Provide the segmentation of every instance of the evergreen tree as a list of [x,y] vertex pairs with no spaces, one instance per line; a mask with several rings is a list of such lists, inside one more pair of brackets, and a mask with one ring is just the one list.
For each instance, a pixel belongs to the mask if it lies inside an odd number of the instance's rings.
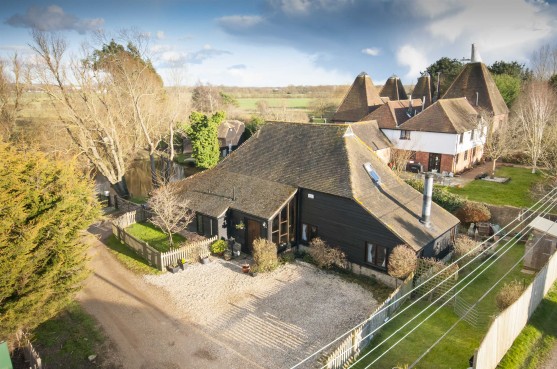
[[226,115],[222,112],[217,112],[209,117],[207,115],[197,112],[193,112],[190,116],[190,125],[187,130],[187,135],[192,143],[192,156],[196,161],[199,168],[209,169],[215,166],[218,162],[220,154],[220,149],[217,134],[218,128]]
[[521,80],[517,77],[507,74],[496,74],[493,76],[496,85],[502,96],[507,106],[510,107],[519,95],[521,88]]
[[80,242],[80,231],[86,229],[99,215],[99,205],[94,196],[93,182],[85,179],[72,163],[52,160],[40,153],[17,151],[6,144],[0,143],[0,247],[0,340],[10,340],[17,329],[32,329],[56,314],[70,302],[85,276],[86,246]]
[[437,84],[439,78],[439,98],[441,98],[450,86],[455,79],[460,73],[464,67],[461,61],[455,59],[451,59],[447,57],[442,57],[434,63],[429,66],[426,70],[431,76],[431,88],[434,95],[437,90]]

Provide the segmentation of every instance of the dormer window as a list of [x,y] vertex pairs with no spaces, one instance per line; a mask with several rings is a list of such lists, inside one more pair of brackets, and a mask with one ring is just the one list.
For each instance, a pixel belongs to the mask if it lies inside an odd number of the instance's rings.
[[400,139],[403,140],[410,140],[410,131],[406,130],[401,130],[400,133]]

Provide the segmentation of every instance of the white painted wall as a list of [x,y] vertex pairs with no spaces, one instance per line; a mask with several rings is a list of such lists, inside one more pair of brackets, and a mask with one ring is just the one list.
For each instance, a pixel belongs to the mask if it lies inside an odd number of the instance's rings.
[[441,133],[433,132],[410,131],[410,140],[400,140],[400,130],[386,129],[381,129],[384,133],[398,150],[399,149],[453,155],[463,152],[477,146],[482,146],[485,142],[485,132],[486,128],[484,128],[484,134],[480,135],[479,129],[475,131],[474,140],[470,139],[471,135],[471,131],[464,133],[464,139],[462,144],[460,144],[458,134]]

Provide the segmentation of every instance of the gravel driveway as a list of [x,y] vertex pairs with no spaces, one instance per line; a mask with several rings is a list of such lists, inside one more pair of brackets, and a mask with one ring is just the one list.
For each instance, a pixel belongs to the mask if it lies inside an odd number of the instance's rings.
[[212,263],[206,265],[196,264],[177,274],[151,275],[143,277],[147,282],[163,289],[171,298],[177,311],[223,345],[233,347],[240,353],[266,368],[288,368],[366,318],[378,304],[369,291],[354,283],[347,282],[335,275],[322,271],[311,265],[300,261],[282,266],[274,271],[253,277],[242,273],[239,264],[214,258]]

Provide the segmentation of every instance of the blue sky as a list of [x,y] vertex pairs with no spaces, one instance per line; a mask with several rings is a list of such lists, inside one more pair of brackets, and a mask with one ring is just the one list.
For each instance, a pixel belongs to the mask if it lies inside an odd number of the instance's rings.
[[366,71],[378,84],[393,74],[400,76],[405,84],[413,83],[426,66],[443,56],[458,58],[469,57],[471,42],[477,43],[483,59],[488,64],[498,60],[517,60],[528,65],[531,52],[545,44],[555,45],[557,34],[557,5],[555,1],[529,0],[256,0],[241,1],[221,0],[98,0],[94,1],[66,0],[54,1],[4,0],[0,9],[0,55],[8,55],[15,50],[24,55],[31,55],[27,45],[30,41],[29,31],[32,24],[46,30],[58,31],[68,39],[72,51],[76,52],[83,41],[90,39],[93,29],[103,28],[108,34],[123,29],[135,28],[149,36],[148,55],[167,83],[171,83],[178,71],[182,81],[191,86],[199,81],[216,85],[261,86],[348,84],[362,71]]

